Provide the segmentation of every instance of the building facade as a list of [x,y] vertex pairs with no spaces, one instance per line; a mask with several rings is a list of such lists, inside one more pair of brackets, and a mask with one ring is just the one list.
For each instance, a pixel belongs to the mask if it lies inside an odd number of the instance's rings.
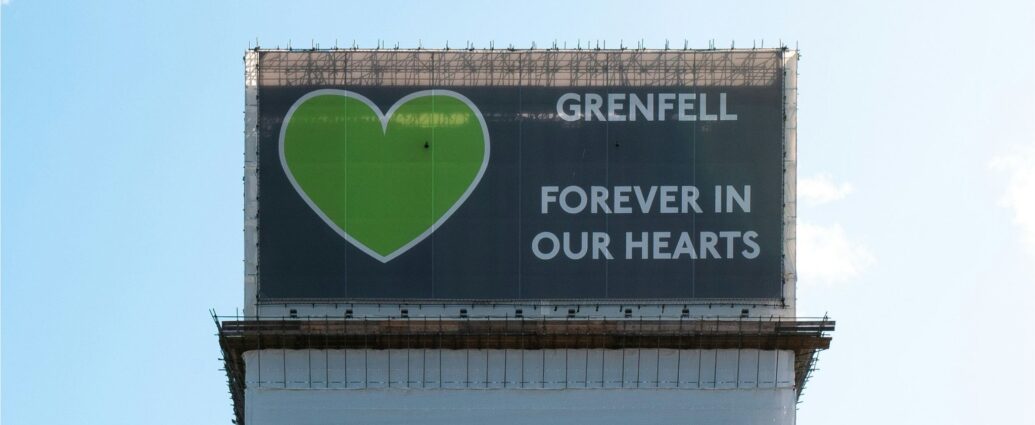
[[826,318],[798,318],[795,312],[795,216],[797,52],[784,49],[692,50],[254,50],[246,52],[244,315],[216,318],[237,424],[438,423],[615,423],[794,424],[797,402],[819,351],[829,348],[834,323]]

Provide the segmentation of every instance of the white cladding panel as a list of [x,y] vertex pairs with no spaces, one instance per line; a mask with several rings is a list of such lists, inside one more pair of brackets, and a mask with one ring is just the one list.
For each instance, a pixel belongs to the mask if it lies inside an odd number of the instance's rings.
[[300,350],[268,349],[245,352],[246,387],[250,389],[348,389],[401,388],[428,389],[549,389],[636,388],[717,389],[790,388],[794,386],[794,353],[787,350],[728,349],[714,350],[688,350],[632,348],[622,350],[586,349],[512,350],[438,350],[432,349],[366,350]]
[[628,348],[624,350],[268,350],[245,352],[245,420],[248,425],[285,424],[306,425],[354,423],[361,424],[398,424],[419,419],[421,424],[542,424],[546,423],[641,424],[676,423],[739,424],[793,424],[795,419],[794,352],[785,351],[733,350],[661,350],[652,348]]
[[327,389],[301,390],[295,389],[246,389],[246,424],[251,425],[401,424],[406,423],[462,425],[557,424],[627,425],[684,424],[793,424],[795,416],[795,393],[793,388],[780,388],[725,390],[631,389],[581,389],[547,390],[540,389],[460,390],[438,389],[431,390],[399,389],[341,390]]
[[248,425],[282,424],[313,425],[351,423],[370,424],[396,424],[418,420],[423,424],[535,424],[554,423],[621,424],[694,423],[721,424],[793,424],[795,415],[794,354],[790,350],[764,351],[753,349],[684,350],[640,349],[461,350],[407,349],[395,350],[301,350],[267,349],[244,352],[246,367],[245,416]]

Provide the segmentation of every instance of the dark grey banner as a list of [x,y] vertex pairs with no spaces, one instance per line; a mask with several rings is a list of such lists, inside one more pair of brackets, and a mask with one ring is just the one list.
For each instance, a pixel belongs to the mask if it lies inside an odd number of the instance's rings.
[[781,298],[782,288],[784,158],[782,88],[777,84],[766,86],[700,87],[259,87],[259,299],[424,299],[447,300]]

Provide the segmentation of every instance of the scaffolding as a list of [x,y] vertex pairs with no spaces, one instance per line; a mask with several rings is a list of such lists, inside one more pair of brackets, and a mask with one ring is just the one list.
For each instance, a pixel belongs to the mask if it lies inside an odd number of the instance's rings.
[[347,50],[278,50],[258,49],[258,71],[257,82],[260,87],[293,86],[426,86],[447,87],[470,86],[493,87],[520,86],[555,87],[601,87],[606,86],[649,87],[765,86],[780,84],[782,77],[784,48],[773,49],[685,50],[441,50],[412,49],[394,50],[351,49]]
[[[263,124],[259,117],[262,90],[282,87],[323,88],[398,87],[416,88],[509,87],[578,87],[582,88],[647,87],[665,88],[754,87],[780,86],[784,88],[784,202],[783,271],[784,288],[779,307],[786,307],[793,315],[795,247],[794,243],[796,146],[795,142],[796,96],[796,51],[786,48],[710,49],[605,49],[594,48],[552,49],[447,49],[352,48],[340,49],[264,49],[256,47],[245,53],[246,110],[245,179],[245,307],[248,314],[258,314],[260,275],[259,258],[258,135],[280,124],[277,120]],[[277,299],[281,302],[311,303],[331,301],[320,299]],[[530,115],[493,116],[497,121],[526,119]],[[753,304],[767,304],[767,300],[733,300]],[[710,304],[725,304],[725,299],[704,300]],[[675,304],[686,304],[686,299]]]
[[[247,316],[218,316],[213,312],[237,424],[245,424],[245,387],[270,384],[268,380],[246,378],[246,353],[281,350],[284,376],[271,382],[288,386],[287,361],[289,350],[335,351],[366,350],[385,352],[390,363],[394,351],[405,351],[408,364],[411,350],[472,352],[487,356],[490,349],[506,352],[539,352],[545,357],[550,350],[620,350],[624,369],[626,350],[636,350],[637,374],[642,349],[660,357],[663,350],[675,350],[682,362],[684,352],[696,350],[698,363],[706,350],[736,350],[738,363],[742,352],[753,350],[753,362],[761,362],[761,350],[770,353],[793,352],[793,379],[785,384],[800,396],[821,352],[829,347],[835,322],[826,318],[765,317],[727,316],[690,316],[682,300],[683,312],[655,317],[605,317],[570,313],[567,319],[482,315],[433,316],[405,317],[409,312],[399,303],[397,315],[355,314],[351,308],[338,316],[256,316],[257,248],[257,149],[259,94],[262,88],[292,87],[337,88],[384,86],[409,87],[743,87],[782,86],[785,94],[785,164],[795,169],[796,70],[786,48],[758,49],[550,49],[546,50],[492,49],[253,49],[246,54],[246,144],[246,268],[245,303]],[[794,286],[794,179],[785,182],[785,214],[787,262],[785,266],[785,307],[793,316]],[[719,388],[722,382],[713,374],[710,382],[698,375],[695,384],[682,387],[686,380],[677,376],[674,385],[682,389]],[[671,383],[658,377],[628,381],[623,377],[620,382],[659,386]],[[732,309],[745,303],[766,305],[767,300],[720,300]],[[487,378],[461,382],[467,388],[499,384]],[[550,381],[545,376],[531,386],[569,385],[569,379]],[[778,376],[768,381],[755,378],[754,385],[782,385]],[[319,300],[280,300],[311,305],[314,310]],[[587,373],[579,383],[588,386],[595,383]],[[283,308],[295,314],[294,303]],[[599,386],[607,386],[601,371]],[[406,377],[403,385],[419,382]],[[606,358],[601,354],[601,370]]]
[[[754,359],[756,369],[763,351],[775,353],[778,363],[780,351],[793,351],[794,382],[785,382],[800,394],[815,364],[819,352],[829,347],[835,322],[827,318],[743,318],[699,317],[676,320],[643,318],[628,319],[584,318],[563,320],[504,317],[463,318],[459,317],[430,317],[412,318],[390,317],[284,317],[280,319],[232,316],[220,317],[213,312],[238,425],[244,423],[244,390],[250,384],[261,386],[269,383],[260,377],[246,382],[245,352],[260,353],[264,350],[281,350],[285,377],[276,383],[287,386],[287,352],[291,350],[326,353],[335,350],[376,350],[387,353],[390,366],[392,350],[405,350],[406,371],[410,370],[411,350],[460,351],[469,358],[472,352],[488,357],[488,350],[511,350],[523,353],[538,350],[544,358],[549,350],[579,350],[586,351],[588,369],[588,350],[621,351],[624,372],[626,350],[636,350],[636,379],[628,382],[655,388],[672,383],[659,378],[652,381],[639,379],[640,351],[648,350],[660,358],[662,350],[676,350],[681,361],[685,350],[696,350],[698,362],[705,357],[702,350],[737,350],[737,378],[733,388],[741,388],[741,358]],[[720,388],[722,384],[714,373],[709,387],[698,374],[696,385],[679,386],[682,380],[676,377],[675,388]],[[484,382],[468,379],[461,388],[480,388],[490,386],[487,375]],[[770,383],[774,389],[783,382],[775,376],[771,381],[753,380],[755,389]],[[528,382],[532,388],[545,388],[559,382],[547,382],[544,371],[543,381]],[[408,377],[399,383],[410,388],[415,381],[425,385],[426,380],[414,380]],[[569,382],[567,378],[559,388],[568,388]],[[608,387],[601,374],[600,387]],[[590,382],[587,374],[583,383],[588,387]],[[741,356],[748,350],[754,355]],[[601,353],[601,370],[605,360]]]

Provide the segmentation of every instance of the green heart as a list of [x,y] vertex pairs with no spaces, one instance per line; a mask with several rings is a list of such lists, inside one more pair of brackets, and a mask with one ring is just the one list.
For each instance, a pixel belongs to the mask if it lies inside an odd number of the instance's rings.
[[368,99],[351,91],[324,89],[309,93],[297,101],[288,112],[280,136],[280,155],[282,166],[298,193],[326,223],[352,244],[378,260],[386,262],[400,255],[435,231],[469,197],[484,173],[489,159],[489,138],[484,119],[475,105],[463,95],[447,90],[430,90],[413,93],[401,99],[384,114]]

